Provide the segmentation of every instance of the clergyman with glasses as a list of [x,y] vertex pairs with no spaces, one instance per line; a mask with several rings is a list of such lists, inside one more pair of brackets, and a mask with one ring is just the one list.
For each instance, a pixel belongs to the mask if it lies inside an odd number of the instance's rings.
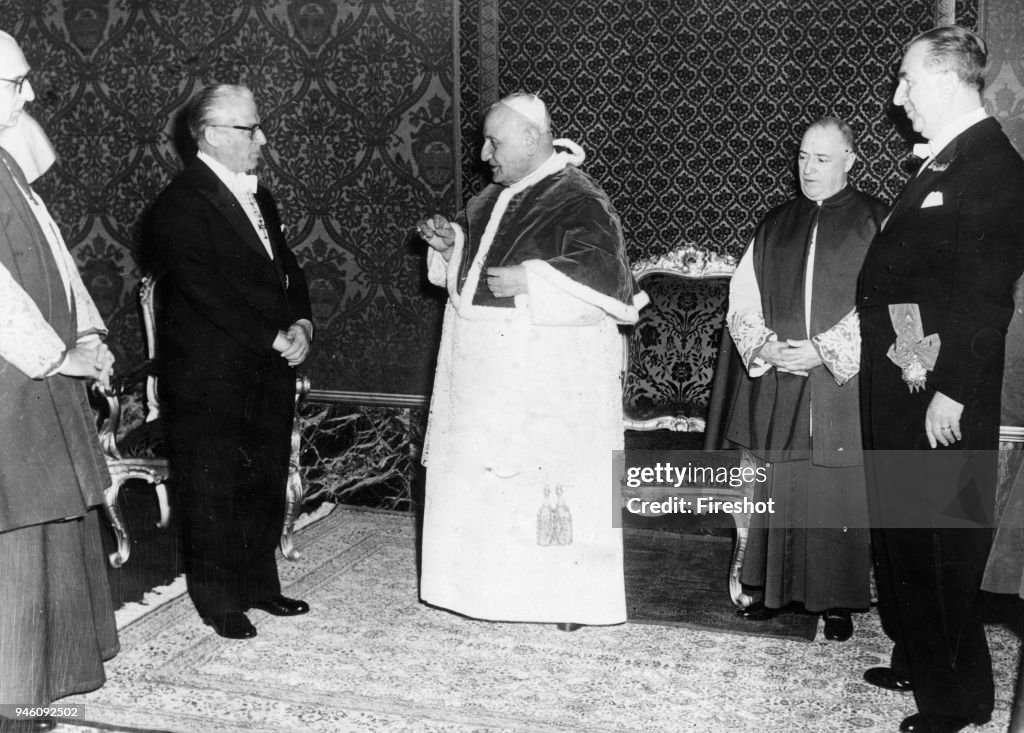
[[252,92],[242,85],[211,85],[199,91],[189,105],[186,123],[199,152],[161,193],[150,215],[145,260],[163,273],[158,339],[166,370],[160,383],[166,403],[172,474],[179,493],[188,591],[201,618],[223,637],[242,639],[257,635],[246,611],[254,608],[280,617],[307,613],[308,604],[282,595],[274,554],[282,527],[294,405],[295,368],[307,358],[312,340],[312,319],[306,279],[283,234],[278,209],[270,192],[252,174],[266,141]]
[[[0,31],[0,389],[0,706],[0,731],[14,733],[53,729],[55,720],[41,715],[52,701],[98,688],[105,682],[104,664],[119,648],[102,547],[99,508],[110,482],[86,393],[86,379],[109,380],[114,358],[103,341],[107,329],[77,270],[77,266],[44,202],[30,185],[55,162],[55,153],[42,129],[23,108],[35,98],[27,61],[15,38]],[[20,717],[25,710],[33,712],[33,718]]]

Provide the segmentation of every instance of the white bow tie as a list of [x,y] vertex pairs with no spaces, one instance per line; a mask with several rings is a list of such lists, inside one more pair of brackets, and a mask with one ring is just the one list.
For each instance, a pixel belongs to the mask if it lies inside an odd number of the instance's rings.
[[241,173],[235,175],[235,185],[239,191],[255,194],[258,186],[258,179],[256,175]]
[[926,143],[913,144],[912,154],[916,157],[923,159],[927,159],[933,156],[931,144],[926,142]]

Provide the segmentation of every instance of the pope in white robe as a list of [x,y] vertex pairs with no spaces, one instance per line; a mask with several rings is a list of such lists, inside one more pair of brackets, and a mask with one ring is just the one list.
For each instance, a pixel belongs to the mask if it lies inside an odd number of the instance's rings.
[[429,243],[429,279],[449,291],[423,457],[427,470],[421,586],[421,600],[468,616],[492,620],[559,623],[562,628],[623,623],[626,619],[621,530],[613,527],[612,452],[623,448],[621,387],[622,345],[618,325],[635,323],[644,301],[629,270],[619,219],[604,191],[576,166],[584,160],[582,150],[567,140],[552,140],[546,108],[534,95],[513,95],[495,104],[487,114],[482,159],[491,165],[494,183],[470,201],[453,223],[438,214],[419,223],[420,234]]

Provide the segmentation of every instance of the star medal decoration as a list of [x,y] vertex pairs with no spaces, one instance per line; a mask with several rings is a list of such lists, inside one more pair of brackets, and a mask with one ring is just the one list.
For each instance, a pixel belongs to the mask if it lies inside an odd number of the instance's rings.
[[911,393],[921,391],[925,388],[927,373],[933,369],[940,349],[940,339],[937,333],[925,337],[919,308],[916,303],[893,304],[888,306],[891,321],[897,337],[894,343],[887,352],[888,358],[902,369],[902,377]]

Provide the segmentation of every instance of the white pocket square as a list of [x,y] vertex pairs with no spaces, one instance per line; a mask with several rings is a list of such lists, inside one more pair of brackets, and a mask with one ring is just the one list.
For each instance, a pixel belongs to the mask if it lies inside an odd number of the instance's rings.
[[927,208],[939,206],[943,205],[943,196],[941,191],[934,191],[929,193],[922,203],[921,208]]

